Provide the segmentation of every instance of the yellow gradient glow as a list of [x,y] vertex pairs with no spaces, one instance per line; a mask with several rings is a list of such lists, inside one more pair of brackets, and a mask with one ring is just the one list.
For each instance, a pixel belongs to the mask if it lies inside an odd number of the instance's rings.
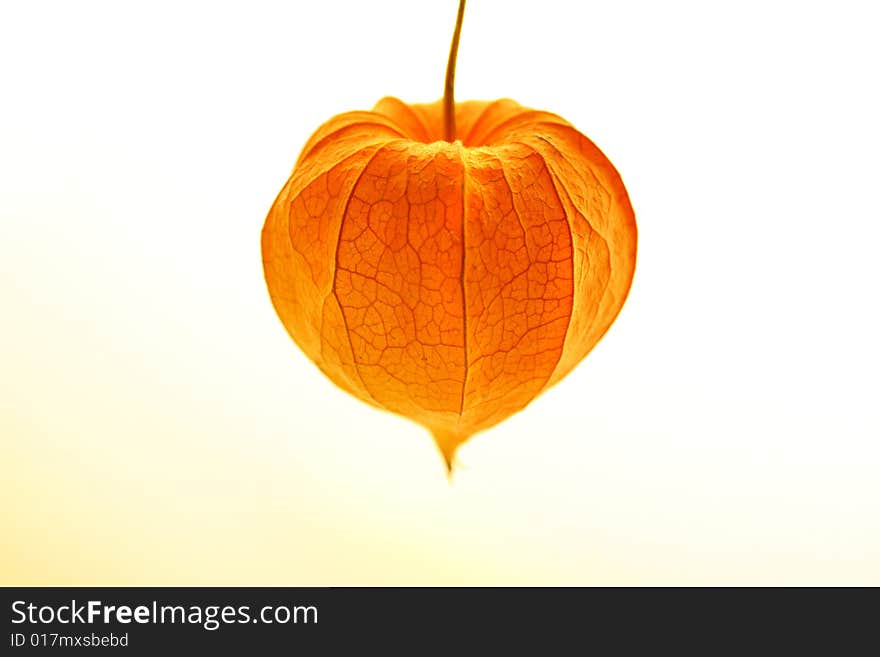
[[413,423],[368,407],[333,386],[291,342],[272,308],[263,278],[259,229],[309,133],[334,113],[371,107],[384,94],[419,103],[439,99],[456,2],[150,3],[78,2],[6,3],[0,10],[0,486],[0,585],[723,584],[880,584],[880,364],[878,303],[880,100],[873,70],[880,51],[864,2],[823,6],[744,2],[728,12],[704,3],[472,2],[465,17],[456,76],[456,99],[507,97],[561,114],[600,146],[623,175],[640,225],[639,257],[632,292],[616,324],[579,368],[523,411],[462,446],[451,484],[429,434]]

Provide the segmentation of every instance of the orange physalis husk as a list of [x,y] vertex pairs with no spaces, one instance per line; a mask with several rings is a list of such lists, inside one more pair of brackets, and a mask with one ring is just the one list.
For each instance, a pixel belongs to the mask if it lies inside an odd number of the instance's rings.
[[443,102],[409,105],[391,97],[382,99],[371,112],[348,112],[330,119],[310,138],[266,219],[261,239],[265,273],[274,307],[292,338],[333,382],[364,401],[415,420],[431,430],[449,467],[456,448],[475,433],[504,420],[570,372],[596,344],[617,316],[629,290],[635,266],[637,234],[633,210],[619,174],[600,150],[566,121],[554,114],[525,108],[510,100],[464,102],[455,105],[456,142],[444,141]]

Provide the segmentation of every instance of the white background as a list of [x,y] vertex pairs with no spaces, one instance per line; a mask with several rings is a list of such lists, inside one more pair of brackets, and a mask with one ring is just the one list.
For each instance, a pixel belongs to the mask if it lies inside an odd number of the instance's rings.
[[471,0],[465,17],[456,82],[459,100],[505,97],[564,116],[605,150],[628,186],[640,230],[639,259],[631,297],[610,333],[576,371],[523,412],[465,445],[452,485],[424,429],[367,407],[334,387],[291,343],[272,310],[262,277],[258,236],[266,213],[309,134],[334,113],[369,108],[384,94],[423,103],[440,97],[456,2],[3,2],[0,9],[0,449],[4,581],[25,583],[360,584],[435,583],[692,584],[880,583],[880,314],[878,310],[880,53],[874,2],[511,2]]

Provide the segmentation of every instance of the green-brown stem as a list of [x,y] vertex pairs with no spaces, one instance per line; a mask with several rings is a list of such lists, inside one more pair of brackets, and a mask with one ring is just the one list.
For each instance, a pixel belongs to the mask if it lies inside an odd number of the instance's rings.
[[444,126],[445,140],[449,142],[454,142],[456,137],[454,87],[455,70],[458,47],[466,0],[460,0],[456,22],[447,66],[444,95],[443,99],[444,115]]

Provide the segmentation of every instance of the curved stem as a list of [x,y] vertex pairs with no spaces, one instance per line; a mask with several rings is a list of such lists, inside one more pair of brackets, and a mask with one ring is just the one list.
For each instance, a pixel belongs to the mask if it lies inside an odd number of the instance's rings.
[[462,23],[466,0],[460,0],[456,22],[447,66],[443,104],[445,141],[454,142],[456,137],[454,91],[454,84],[456,61]]

